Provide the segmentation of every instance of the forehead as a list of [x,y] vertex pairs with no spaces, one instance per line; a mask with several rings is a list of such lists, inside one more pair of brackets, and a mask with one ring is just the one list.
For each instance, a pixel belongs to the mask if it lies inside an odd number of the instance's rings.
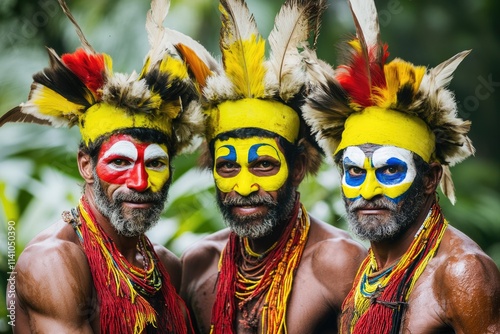
[[132,143],[136,145],[141,144],[150,144],[153,142],[149,142],[140,140],[129,134],[117,133],[118,134],[113,134],[111,135],[106,139],[102,142],[100,150],[108,149],[115,144],[119,142],[128,142]]
[[363,165],[366,159],[367,158],[371,160],[373,166],[378,166],[388,164],[395,159],[402,161],[406,163],[411,163],[413,160],[413,152],[409,151],[409,150],[394,146],[370,145],[349,146],[345,149],[342,156],[342,163]]
[[262,148],[275,148],[271,151],[279,151],[283,154],[282,149],[275,138],[262,137],[254,136],[256,137],[240,138],[229,138],[226,140],[216,140],[214,144],[214,148],[217,156],[217,150],[224,147],[232,147],[239,151],[252,151],[258,148],[260,152]]
[[131,135],[127,134],[118,133],[112,135],[108,138],[104,140],[100,147],[98,152],[99,156],[101,156],[110,150],[114,151],[116,153],[125,153],[130,150],[135,151],[139,150],[141,152],[145,150],[149,152],[155,147],[158,149],[163,151],[168,154],[168,150],[166,145],[151,141],[145,141],[138,139]]

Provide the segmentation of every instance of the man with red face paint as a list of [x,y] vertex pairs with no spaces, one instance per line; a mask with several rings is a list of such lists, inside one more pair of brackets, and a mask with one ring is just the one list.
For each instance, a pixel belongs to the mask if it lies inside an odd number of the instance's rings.
[[[221,45],[225,72],[215,72],[200,82],[205,100],[207,152],[202,164],[212,171],[217,189],[216,199],[225,222],[229,227],[205,238],[182,255],[183,271],[181,293],[191,311],[199,332],[220,334],[243,333],[278,334],[336,333],[341,304],[351,285],[357,268],[365,254],[363,247],[351,239],[348,234],[309,215],[301,202],[298,188],[307,173],[314,174],[320,166],[322,157],[316,142],[312,139],[298,111],[306,88],[305,73],[299,50],[312,28],[309,24],[318,19],[324,7],[324,2],[315,0],[307,2],[287,1],[276,19],[276,27],[301,27],[302,31],[274,28],[269,40],[298,42],[283,49],[273,46],[271,62],[283,62],[281,67],[266,66],[264,44],[243,1],[220,1],[223,23]],[[298,22],[289,23],[290,16],[296,18]],[[235,30],[249,34],[240,37]],[[239,36],[241,40],[234,41],[234,36]]]
[[349,225],[355,234],[371,243],[368,254],[360,267],[352,288],[342,307],[340,333],[370,334],[425,333],[462,333],[473,334],[500,333],[500,272],[495,264],[475,242],[449,224],[441,209],[437,189],[440,184],[445,196],[455,203],[454,189],[449,168],[474,153],[474,148],[467,135],[471,123],[458,117],[457,106],[453,93],[446,88],[454,71],[469,52],[462,52],[432,69],[415,65],[397,58],[387,63],[387,46],[381,42],[374,0],[349,0],[357,30],[357,38],[346,43],[343,54],[350,55],[347,63],[341,65],[334,71],[318,62],[311,61],[312,77],[317,78],[316,86],[303,107],[304,117],[325,145],[325,150],[331,153],[341,171],[341,184]]
[[[140,75],[113,74],[109,55],[95,53],[81,33],[83,48],[61,57],[50,50],[51,66],[35,74],[29,101],[12,110],[0,119],[0,124],[12,121],[32,121],[69,126],[78,124],[82,138],[77,160],[80,173],[84,180],[83,193],[77,208],[63,213],[62,220],[43,232],[30,242],[20,256],[15,269],[16,291],[15,296],[9,296],[9,304],[15,305],[16,321],[15,332],[58,333],[191,333],[192,328],[185,305],[176,291],[180,288],[181,269],[180,260],[163,246],[152,244],[144,232],[157,223],[164,207],[172,177],[171,159],[190,144],[194,136],[202,131],[200,108],[196,91],[188,75],[187,66],[173,50],[172,45],[153,45]],[[156,20],[165,16],[168,3],[154,0],[147,21],[151,41],[167,41],[161,22]],[[65,5],[62,1],[61,6],[72,19]]]

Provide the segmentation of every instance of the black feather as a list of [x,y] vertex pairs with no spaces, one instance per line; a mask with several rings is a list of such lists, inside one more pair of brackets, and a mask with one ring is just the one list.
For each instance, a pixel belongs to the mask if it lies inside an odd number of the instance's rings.
[[44,70],[33,75],[33,79],[35,82],[45,86],[61,95],[69,101],[73,103],[81,105],[87,108],[96,102],[95,101],[93,95],[85,85],[70,69],[65,66],[55,52],[49,48],[48,50],[50,61],[50,67],[44,69]]

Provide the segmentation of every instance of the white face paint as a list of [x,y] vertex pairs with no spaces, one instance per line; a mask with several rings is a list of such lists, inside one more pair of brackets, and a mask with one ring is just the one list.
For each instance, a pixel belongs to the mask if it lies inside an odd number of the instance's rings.
[[[137,161],[138,155],[138,150],[132,142],[128,141],[121,140],[113,144],[104,154],[101,159],[105,160],[112,156],[117,157],[126,158],[133,162]],[[133,168],[132,164],[127,165],[123,165],[109,164],[108,167],[117,171],[122,171]]]
[[[160,145],[156,144],[152,144],[148,146],[147,146],[144,152],[144,160],[146,161],[161,160],[167,160],[168,162],[168,158],[169,158],[167,153]],[[168,165],[164,164],[157,166],[149,166],[150,169],[153,169],[157,171],[162,171],[168,168]]]
[[378,195],[383,195],[396,202],[404,195],[411,185],[416,175],[416,168],[413,159],[413,153],[408,150],[392,146],[383,146],[373,151],[373,154],[367,154],[359,147],[353,146],[345,149],[343,156],[344,175],[342,181],[342,190],[347,198],[353,200],[361,197],[365,199],[370,199]]

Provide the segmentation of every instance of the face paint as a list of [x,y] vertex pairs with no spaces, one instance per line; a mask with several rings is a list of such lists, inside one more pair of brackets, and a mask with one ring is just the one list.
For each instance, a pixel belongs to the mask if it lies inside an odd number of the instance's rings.
[[131,137],[127,135],[112,135],[109,140],[102,145],[99,153],[96,171],[99,178],[108,183],[115,184],[126,185],[127,187],[141,192],[150,189],[154,192],[159,191],[167,181],[170,175],[169,166],[169,159],[166,146],[153,143],[139,143]]
[[383,146],[375,150],[371,156],[367,156],[363,150],[356,146],[352,146],[345,149],[343,156],[343,161],[344,173],[342,181],[342,189],[345,197],[351,200],[361,197],[368,200],[378,195],[383,195],[397,203],[403,196],[410,187],[416,175],[416,169],[411,151],[393,146]]
[[225,193],[231,192],[233,190],[243,196],[247,196],[260,188],[267,192],[276,191],[283,186],[288,177],[288,167],[284,156],[274,138],[267,138],[251,137],[253,138],[241,139],[231,138],[225,141],[217,140],[214,147],[215,155],[214,178],[219,190]]

